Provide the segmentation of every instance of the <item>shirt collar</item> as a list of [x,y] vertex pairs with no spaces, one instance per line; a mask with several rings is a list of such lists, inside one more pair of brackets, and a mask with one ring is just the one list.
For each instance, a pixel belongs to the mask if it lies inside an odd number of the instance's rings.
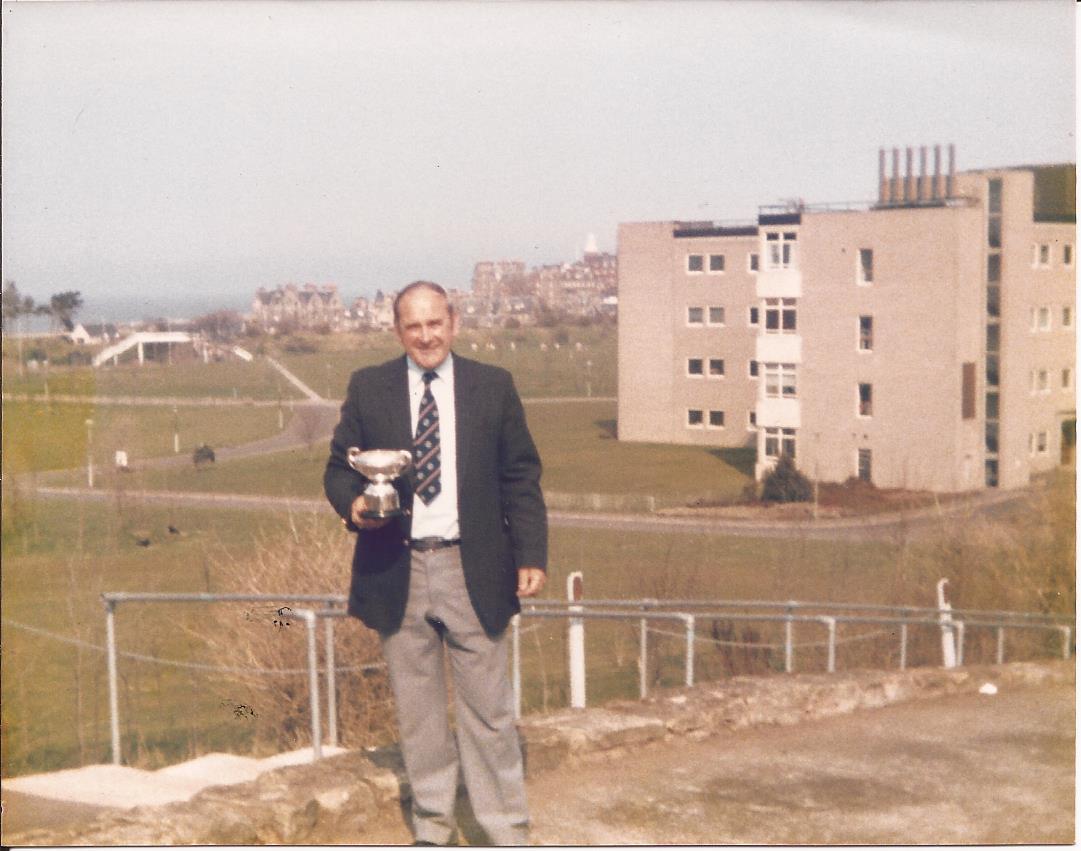
[[[422,369],[419,365],[414,362],[412,358],[407,355],[407,371],[410,386],[413,387],[422,382],[424,373],[428,370]],[[433,370],[440,379],[447,381],[453,373],[453,354],[448,352],[447,356],[443,362]]]

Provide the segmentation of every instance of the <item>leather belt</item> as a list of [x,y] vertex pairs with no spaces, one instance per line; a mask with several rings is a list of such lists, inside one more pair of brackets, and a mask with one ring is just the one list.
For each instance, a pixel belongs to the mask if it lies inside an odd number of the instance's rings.
[[410,539],[410,548],[416,551],[425,552],[450,547],[456,546],[460,544],[460,538],[450,539],[445,539],[437,537],[425,537],[427,538]]

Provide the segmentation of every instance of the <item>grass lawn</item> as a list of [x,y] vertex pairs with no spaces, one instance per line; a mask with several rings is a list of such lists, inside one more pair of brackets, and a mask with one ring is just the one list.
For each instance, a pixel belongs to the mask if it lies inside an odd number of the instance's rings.
[[[290,533],[287,514],[140,505],[129,500],[106,504],[32,500],[5,483],[0,587],[4,615],[3,718],[3,772],[8,775],[108,760],[108,720],[104,658],[100,651],[63,642],[57,635],[98,647],[105,643],[101,591],[206,591],[227,587],[221,552],[243,559],[256,539]],[[1038,609],[1044,600],[1056,611],[1073,611],[1073,477],[1062,473],[1045,499],[1001,507],[997,534],[979,527],[974,535],[913,542],[903,539],[866,543],[553,529],[547,598],[563,598],[569,573],[584,572],[586,597],[799,600],[932,606],[936,579],[947,576],[954,607]],[[227,702],[246,703],[246,694],[228,675],[121,659],[124,750],[148,767],[215,749],[245,752],[263,721],[236,718]],[[134,605],[123,608],[117,626],[121,650],[196,664],[209,661],[198,637],[209,622],[191,607]],[[782,664],[780,627],[700,619],[697,635],[736,643],[774,645],[774,650],[701,643],[696,650],[697,677],[703,681],[743,672],[777,672]],[[607,624],[595,621],[586,623],[590,704],[637,695],[638,622]],[[525,619],[522,645],[526,710],[567,705],[565,623]],[[840,626],[839,668],[896,665],[897,637],[888,630]],[[682,681],[683,627],[654,621],[650,637],[652,685],[677,685]],[[796,670],[824,670],[823,628],[796,626]],[[342,557],[326,564],[327,587],[345,593],[348,573],[344,552],[349,544],[332,516],[318,519],[319,535],[342,543]],[[937,664],[938,642],[934,629],[912,628],[908,664]],[[1059,639],[1010,635],[1008,659],[1054,655]],[[976,663],[994,660],[994,634],[966,636],[966,660]],[[48,631],[52,636],[30,632],[17,624]],[[138,547],[136,537],[149,538],[150,547]]]
[[[747,450],[722,450],[698,447],[620,443],[612,438],[616,411],[615,402],[527,403],[527,417],[544,465],[543,484],[553,508],[602,508],[612,510],[646,511],[651,496],[656,506],[677,505],[696,499],[735,502],[752,473],[753,455]],[[317,497],[322,495],[322,474],[328,445],[322,440],[310,451],[306,448],[260,457],[220,463],[198,470],[188,467],[166,470],[147,469],[127,478],[133,487],[218,492],[253,493],[280,496]],[[592,503],[582,495],[599,495]]]
[[[102,473],[112,470],[115,450],[122,449],[128,452],[130,464],[137,468],[142,459],[173,454],[174,424],[179,426],[180,452],[189,456],[195,447],[204,442],[216,447],[239,445],[278,433],[278,412],[275,407],[233,406],[227,408],[178,406],[176,420],[170,407],[101,405],[96,407],[88,403],[35,403],[10,401],[3,404],[3,471],[7,474],[85,467],[87,454],[87,419],[93,419],[92,438],[95,464]],[[85,480],[85,475],[72,476],[72,482]]]

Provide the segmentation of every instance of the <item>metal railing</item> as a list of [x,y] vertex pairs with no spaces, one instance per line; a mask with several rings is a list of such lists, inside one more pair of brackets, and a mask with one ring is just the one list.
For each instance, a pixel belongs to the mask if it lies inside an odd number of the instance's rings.
[[[648,696],[648,624],[652,621],[674,621],[683,624],[684,660],[683,685],[695,685],[695,644],[708,639],[696,635],[696,624],[702,619],[783,624],[784,671],[791,674],[795,668],[794,625],[803,623],[820,625],[825,628],[826,672],[835,673],[839,623],[899,627],[899,669],[906,669],[910,625],[937,626],[953,636],[958,666],[963,662],[966,627],[996,629],[996,663],[1005,662],[1005,630],[1051,630],[1062,634],[1062,659],[1070,659],[1073,635],[1072,617],[1020,612],[841,603],[674,600],[626,600],[528,601],[511,622],[512,681],[516,718],[522,715],[521,619],[567,619],[571,645],[584,647],[584,621],[639,621],[639,697]],[[335,748],[338,743],[334,622],[347,614],[343,595],[275,594],[145,593],[116,592],[105,594],[108,672],[113,763],[121,764],[116,634],[115,627],[116,608],[122,603],[171,603],[269,602],[318,603],[323,607],[290,609],[290,615],[304,621],[306,628],[306,667],[310,706],[313,760],[321,759],[323,746],[322,699],[319,677],[318,621],[324,624],[324,664],[328,745]],[[567,654],[572,707],[585,705],[585,663]]]

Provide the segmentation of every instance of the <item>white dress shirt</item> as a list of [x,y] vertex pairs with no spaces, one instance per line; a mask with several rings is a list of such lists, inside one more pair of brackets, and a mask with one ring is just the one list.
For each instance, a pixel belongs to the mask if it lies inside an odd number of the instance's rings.
[[[454,397],[453,355],[449,355],[434,371],[436,375],[430,386],[438,409],[439,419],[441,469],[440,477],[441,490],[438,496],[427,505],[418,496],[414,496],[411,537],[416,538],[435,537],[450,539],[459,538],[456,454],[456,423]],[[407,375],[410,401],[411,433],[416,434],[420,403],[424,392],[423,369],[407,356]]]

